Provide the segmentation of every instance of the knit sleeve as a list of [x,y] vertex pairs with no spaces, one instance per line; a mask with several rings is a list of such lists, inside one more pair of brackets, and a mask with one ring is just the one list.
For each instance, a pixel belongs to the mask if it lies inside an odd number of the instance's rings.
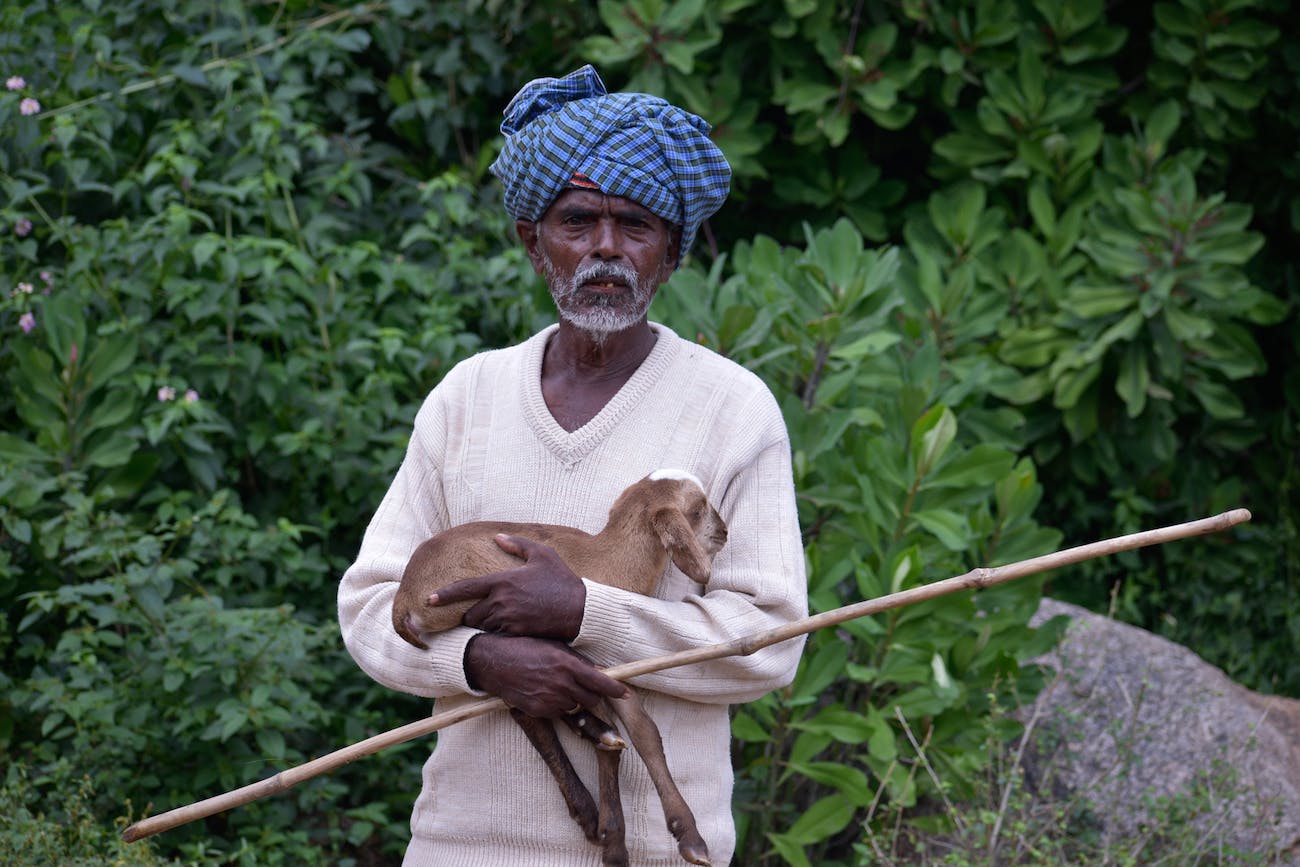
[[[707,646],[765,631],[807,615],[805,564],[795,502],[788,435],[774,399],[765,389],[748,407],[749,417],[736,427],[748,434],[717,459],[719,472],[709,484],[709,495],[728,525],[728,542],[714,560],[711,577],[702,595],[677,592],[677,598],[648,598],[588,581],[585,616],[574,646],[601,667]],[[753,700],[793,680],[804,641],[799,637],[745,656],[731,657],[636,677],[636,685],[696,701],[711,703],[738,703]]]
[[389,688],[432,698],[470,691],[463,668],[464,647],[477,630],[459,626],[431,638],[428,650],[421,650],[401,639],[392,625],[392,603],[407,562],[419,544],[449,525],[441,471],[447,439],[448,412],[443,393],[435,389],[417,415],[407,453],[394,479],[369,524],[356,559],[341,579],[338,591],[338,615],[345,646],[363,672]]

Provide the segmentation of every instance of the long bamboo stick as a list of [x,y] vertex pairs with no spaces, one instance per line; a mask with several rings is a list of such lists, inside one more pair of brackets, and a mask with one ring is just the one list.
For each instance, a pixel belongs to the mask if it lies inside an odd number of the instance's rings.
[[[830,626],[959,591],[984,589],[1020,578],[1103,556],[1225,530],[1251,519],[1248,509],[1236,509],[1211,517],[1099,541],[997,567],[981,567],[964,574],[803,618],[771,630],[714,645],[623,664],[603,670],[612,678],[622,680],[670,668],[732,656],[750,655],[757,650]],[[302,782],[338,768],[357,759],[505,707],[499,698],[477,700],[371,737],[243,787],[135,822],[123,831],[123,840],[131,842],[285,791]]]

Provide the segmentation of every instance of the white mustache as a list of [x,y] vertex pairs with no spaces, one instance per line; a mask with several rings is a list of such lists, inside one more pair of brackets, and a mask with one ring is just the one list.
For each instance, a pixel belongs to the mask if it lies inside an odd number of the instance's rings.
[[638,280],[638,274],[630,265],[611,262],[596,262],[585,265],[581,265],[576,269],[572,279],[572,284],[575,288],[585,283],[616,280],[629,287],[636,287]]

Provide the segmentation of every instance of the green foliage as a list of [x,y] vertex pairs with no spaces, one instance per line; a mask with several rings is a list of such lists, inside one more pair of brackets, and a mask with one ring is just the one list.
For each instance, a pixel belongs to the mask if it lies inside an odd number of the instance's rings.
[[1258,4],[1229,0],[1184,0],[1154,4],[1155,28],[1150,36],[1155,60],[1148,69],[1149,93],[1154,99],[1170,93],[1189,108],[1199,135],[1216,142],[1247,139],[1255,132],[1250,116],[1268,92],[1260,74],[1268,65],[1269,49],[1279,37],[1279,28],[1258,16]]
[[148,843],[126,844],[119,837],[120,829],[105,828],[97,820],[93,810],[94,786],[89,777],[84,775],[78,780],[70,779],[66,768],[60,768],[57,789],[44,803],[44,809],[33,802],[34,787],[23,765],[12,765],[0,790],[0,857],[4,864],[22,867],[57,864],[69,867],[154,867],[175,862],[166,861],[156,854]]
[[[445,13],[378,4],[325,14],[204,3],[191,9],[36,3],[0,11],[0,69],[25,81],[0,97],[0,324],[7,336],[0,348],[0,610],[6,623],[0,733],[7,755],[27,755],[38,769],[70,754],[96,779],[101,811],[125,800],[171,807],[233,788],[409,718],[420,706],[365,683],[338,644],[334,586],[405,447],[405,431],[425,394],[447,369],[486,340],[501,342],[536,325],[527,303],[535,280],[491,189],[474,182],[482,168],[440,163],[436,113],[407,117],[374,95],[408,38],[461,27],[488,67],[505,57],[488,34],[510,27],[518,9],[447,22]],[[311,863],[400,851],[412,792],[389,786],[394,765],[415,786],[419,761],[408,755],[309,786],[292,796],[173,833],[169,844],[194,856],[251,859],[240,839],[256,841],[258,863]],[[433,138],[428,146],[395,148],[398,136]],[[41,111],[25,115],[20,99],[40,97]]]
[[[983,385],[1026,416],[1017,450],[1028,446],[1052,491],[1043,516],[1073,538],[1096,538],[1248,504],[1260,525],[1244,531],[1231,553],[1214,539],[1093,565],[1054,591],[1101,608],[1118,588],[1122,614],[1202,650],[1232,673],[1264,689],[1296,690],[1296,669],[1274,652],[1253,653],[1260,621],[1282,637],[1300,614],[1295,558],[1297,511],[1276,489],[1294,489],[1297,443],[1292,385],[1297,275],[1285,252],[1300,213],[1294,144],[1300,57],[1279,38],[1298,23],[1291,5],[1271,0],[1182,0],[1145,7],[1107,6],[1097,0],[834,4],[834,2],[603,5],[602,18],[618,46],[646,45],[620,53],[599,37],[584,43],[581,53],[718,121],[717,139],[737,164],[736,201],[716,219],[715,238],[745,238],[758,226],[782,243],[799,242],[802,222],[824,227],[843,215],[872,241],[903,240],[915,255],[915,275],[899,288],[931,294],[944,326],[971,316],[966,333],[993,349],[1006,367]],[[757,105],[749,143],[733,145],[732,118]],[[672,32],[654,29],[650,11],[679,10]],[[691,58],[689,74],[674,60],[676,42]],[[1230,577],[1264,571],[1250,589]]]
[[[898,293],[890,287],[911,285],[920,269],[896,248],[864,249],[862,236],[845,219],[824,230],[809,231],[805,249],[782,248],[765,236],[737,246],[726,271],[679,273],[656,301],[655,315],[754,369],[773,385],[790,429],[810,575],[810,602],[815,611],[832,609],[854,599],[878,597],[965,572],[974,566],[1021,560],[1052,550],[1060,536],[1037,525],[1032,516],[1041,494],[1032,465],[1014,455],[1015,430],[1024,422],[1017,412],[991,404],[988,387],[1008,372],[977,339],[986,323],[952,308],[951,328],[936,326],[944,300],[919,287]],[[908,772],[906,721],[923,728],[931,756],[958,790],[967,791],[986,761],[979,738],[966,724],[971,714],[985,712],[988,693],[1022,698],[1036,688],[1032,671],[1020,676],[1018,661],[1051,644],[1054,630],[1038,635],[1025,624],[1038,605],[1038,582],[1026,582],[920,604],[812,635],[793,686],[737,711],[734,724],[743,797],[738,816],[744,836],[739,863],[758,863],[769,846],[790,864],[822,863],[830,846],[857,825],[879,801],[906,807],[935,794],[929,780]]]

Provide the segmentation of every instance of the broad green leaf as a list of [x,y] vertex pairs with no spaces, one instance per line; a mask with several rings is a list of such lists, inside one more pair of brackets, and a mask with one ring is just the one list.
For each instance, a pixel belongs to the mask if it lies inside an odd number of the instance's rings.
[[1039,367],[1047,364],[1058,356],[1062,349],[1072,344],[1073,340],[1063,332],[1051,326],[1042,327],[1025,327],[1014,330],[1002,344],[998,352],[999,357],[1007,363],[1023,367]]
[[1169,328],[1171,334],[1179,341],[1191,341],[1211,336],[1214,332],[1215,328],[1213,321],[1205,317],[1195,314],[1175,305],[1166,305],[1163,310],[1165,323]]
[[921,567],[919,549],[914,545],[898,553],[890,573],[889,593],[896,593],[904,587],[910,577],[920,575]]
[[1055,210],[1047,190],[1047,184],[1040,179],[1030,185],[1027,195],[1027,205],[1037,227],[1042,235],[1049,239],[1055,235],[1057,223]]
[[870,737],[871,729],[866,719],[862,715],[838,706],[831,706],[821,710],[812,718],[795,724],[796,728],[810,733],[828,735],[841,743],[858,744],[863,743]]
[[1011,453],[992,445],[979,444],[943,464],[934,472],[925,478],[922,488],[933,488],[977,486],[989,486],[1004,476],[1012,469],[1015,459]]
[[1190,389],[1208,413],[1216,419],[1227,420],[1242,418],[1245,413],[1244,406],[1236,393],[1225,384],[1203,379],[1197,379],[1192,382]]
[[785,834],[788,838],[809,845],[825,839],[841,831],[852,818],[856,808],[852,800],[841,794],[832,794],[813,803],[795,822]]
[[846,643],[837,640],[819,646],[814,650],[804,652],[804,664],[793,687],[795,697],[812,699],[824,693],[831,685],[842,670],[848,659],[849,649]]
[[57,459],[53,456],[48,454],[38,446],[9,433],[0,432],[0,462],[11,462],[19,466],[27,464],[40,464]]
[[110,382],[129,369],[137,355],[139,342],[136,336],[124,333],[119,333],[100,340],[86,359],[84,373],[88,384],[97,387]]
[[777,853],[789,867],[812,867],[811,863],[803,850],[803,844],[787,834],[769,833],[767,835]]
[[136,409],[134,395],[122,389],[118,389],[109,393],[96,403],[82,424],[82,430],[87,433],[107,428],[117,427],[134,416]]
[[138,443],[130,437],[120,434],[114,434],[89,447],[84,456],[84,461],[88,466],[99,467],[114,467],[121,466],[127,463],[138,447]]
[[1053,403],[1057,408],[1066,409],[1076,406],[1083,393],[1096,379],[1100,373],[1101,367],[1100,363],[1094,362],[1081,368],[1066,371],[1057,379],[1054,390]]
[[927,475],[954,440],[957,430],[956,416],[946,406],[938,405],[925,412],[913,426],[910,439],[911,453],[914,459],[916,478],[921,479]]
[[732,733],[735,738],[742,741],[757,742],[766,742],[770,737],[768,732],[750,715],[742,711],[738,711],[732,721]]
[[912,513],[912,519],[924,529],[934,535],[943,546],[953,551],[964,551],[972,542],[969,521],[959,513],[946,509],[930,509]]
[[995,497],[1000,523],[1007,524],[1030,515],[1041,497],[1042,490],[1037,484],[1035,468],[1031,460],[1022,458],[1009,473],[995,484]]
[[1180,122],[1180,111],[1177,101],[1170,99],[1162,102],[1149,114],[1144,127],[1144,137],[1149,147],[1157,146],[1161,149],[1156,152],[1158,156],[1163,150],[1164,146],[1172,137]]
[[196,240],[192,248],[192,256],[195,268],[201,270],[225,242],[220,236],[212,234],[206,234]]
[[942,690],[951,689],[954,685],[943,657],[937,653],[931,657],[931,666],[937,687]]
[[48,298],[44,307],[47,342],[58,366],[72,365],[81,358],[86,350],[86,324],[83,311],[77,298],[69,293],[59,293]]
[[30,522],[17,517],[11,513],[0,513],[0,523],[13,539],[24,545],[30,545],[32,540],[32,528]]
[[1115,386],[1117,394],[1124,400],[1129,418],[1135,418],[1140,415],[1145,407],[1150,380],[1146,351],[1136,344],[1131,344],[1126,349],[1120,361],[1120,369]]
[[870,355],[875,355],[899,343],[904,338],[896,332],[883,330],[872,333],[853,341],[849,344],[837,347],[832,353],[833,357],[851,361]]
[[1154,17],[1159,26],[1170,33],[1180,36],[1195,37],[1199,36],[1197,23],[1193,18],[1190,10],[1172,2],[1161,2],[1154,5]]
[[279,761],[285,758],[286,743],[283,734],[277,730],[266,728],[260,728],[255,731],[255,740],[262,753],[263,760],[270,760]]
[[1063,306],[1074,314],[1084,318],[1100,318],[1135,306],[1140,296],[1135,287],[1128,285],[1112,284],[1096,286],[1077,286],[1072,288]]
[[882,762],[892,762],[897,756],[897,740],[892,728],[879,711],[873,707],[868,712],[868,720],[871,726],[871,735],[868,741],[868,751],[871,757]]
[[791,770],[812,780],[835,789],[857,807],[865,807],[871,802],[873,793],[867,776],[857,768],[847,765],[830,762],[811,762],[791,765]]

